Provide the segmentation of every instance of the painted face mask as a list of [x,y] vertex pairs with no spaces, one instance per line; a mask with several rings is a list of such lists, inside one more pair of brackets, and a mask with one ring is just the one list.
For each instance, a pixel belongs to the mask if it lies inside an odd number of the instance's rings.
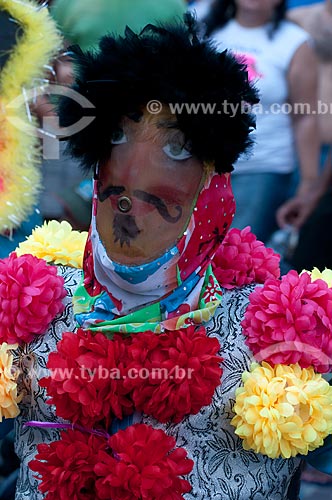
[[107,162],[101,163],[98,175],[96,209],[96,224],[98,233],[109,257],[115,262],[132,266],[145,264],[156,259],[173,246],[182,235],[187,225],[204,178],[203,164],[193,157],[183,143],[182,135],[179,131],[170,132],[164,129],[159,129],[154,125],[126,120],[124,124],[113,136],[112,141],[113,145],[111,157]]
[[[140,123],[122,127],[113,139],[113,147],[110,159],[101,163],[95,183],[92,224],[85,256],[84,269],[85,273],[84,286],[90,297],[104,293],[102,309],[110,311],[115,317],[123,316],[147,305],[155,303],[166,297],[163,307],[165,319],[183,305],[193,311],[198,305],[207,270],[213,256],[224,237],[231,223],[235,205],[228,174],[219,175],[191,156],[189,151],[181,141],[181,134],[175,130],[170,133],[159,133],[157,128]],[[81,323],[87,320],[83,313]],[[75,312],[82,312],[79,306]]]

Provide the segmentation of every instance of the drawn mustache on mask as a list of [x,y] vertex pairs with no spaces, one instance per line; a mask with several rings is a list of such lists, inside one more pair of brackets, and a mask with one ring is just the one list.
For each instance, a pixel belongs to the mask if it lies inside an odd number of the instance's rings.
[[175,208],[179,214],[173,217],[169,212],[164,202],[158,197],[154,195],[144,192],[146,191],[135,190],[133,193],[136,198],[141,200],[154,206],[157,210],[163,219],[170,223],[175,223],[181,218],[182,214],[182,207],[178,205]]
[[[152,194],[140,190],[136,190],[133,192],[133,196],[142,201],[154,206],[163,219],[170,223],[176,223],[181,218],[182,214],[182,207],[178,205],[175,208],[178,213],[177,215],[173,216],[170,214],[165,203],[158,197]],[[98,183],[97,192],[99,201],[104,202],[108,198],[113,195],[119,195],[125,191],[125,187],[121,186],[111,186],[107,188],[103,191],[101,191],[101,185],[102,184]]]
[[97,188],[97,192],[98,198],[100,202],[103,202],[111,196],[114,195],[118,195],[125,191],[125,188],[122,186],[111,186],[107,188],[103,191],[101,191],[101,183],[102,182],[98,181]]
[[119,241],[122,248],[125,243],[129,248],[130,244],[130,240],[134,240],[140,232],[138,228],[134,217],[130,215],[116,214],[113,221],[113,228],[114,242]]

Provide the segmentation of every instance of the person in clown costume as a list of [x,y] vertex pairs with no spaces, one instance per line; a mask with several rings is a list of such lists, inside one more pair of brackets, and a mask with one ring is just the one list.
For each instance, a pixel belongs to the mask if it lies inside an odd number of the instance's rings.
[[[331,370],[332,294],[328,273],[320,276],[291,272],[279,280],[278,256],[258,241],[249,229],[228,231],[235,208],[230,177],[233,162],[250,147],[249,133],[255,123],[249,107],[257,102],[257,93],[248,79],[246,67],[226,51],[219,53],[210,42],[200,40],[194,20],[188,15],[182,24],[147,26],[139,34],[127,29],[123,37],[105,36],[96,53],[76,49],[77,81],[74,88],[93,103],[94,120],[85,129],[69,139],[70,150],[94,176],[92,222],[88,235],[71,231],[69,224],[52,222],[38,229],[7,259],[0,261],[1,355],[4,377],[3,417],[16,419],[16,451],[22,463],[15,499],[102,499],[117,500],[198,499],[279,500],[298,499],[298,483],[304,455],[322,447],[332,432],[332,390],[321,374]],[[65,98],[60,107],[63,127],[77,122],[87,111]],[[202,104],[226,102],[232,103],[236,112],[231,115],[218,108],[208,114]],[[199,104],[194,114],[185,103]]]
[[40,166],[42,158],[40,147],[40,138],[37,133],[38,122],[32,111],[32,100],[31,95],[41,93],[41,87],[46,86],[49,66],[62,47],[62,40],[47,10],[46,5],[39,6],[34,0],[0,0],[0,7],[0,258],[7,256],[25,237],[29,235],[34,227],[43,221],[38,206],[39,195],[41,190],[42,178]]

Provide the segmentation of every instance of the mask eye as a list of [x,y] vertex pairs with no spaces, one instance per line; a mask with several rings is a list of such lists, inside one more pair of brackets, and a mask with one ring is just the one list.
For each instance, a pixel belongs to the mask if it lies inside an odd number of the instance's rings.
[[163,148],[163,150],[168,157],[173,160],[181,161],[186,160],[192,157],[192,156],[191,152],[182,145],[178,143],[168,143]]
[[124,143],[128,142],[128,140],[123,130],[124,129],[119,128],[114,131],[113,132],[111,138],[111,143],[114,145],[124,144]]

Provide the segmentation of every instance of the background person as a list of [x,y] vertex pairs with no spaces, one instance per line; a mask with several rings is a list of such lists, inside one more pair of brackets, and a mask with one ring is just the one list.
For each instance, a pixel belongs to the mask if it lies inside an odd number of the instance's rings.
[[[25,102],[18,108],[7,108],[13,100],[27,93],[47,77],[45,68],[61,46],[61,39],[52,21],[45,8],[40,10],[36,2],[25,0],[20,2],[1,2],[0,7],[0,260],[6,258],[31,233],[34,228],[42,223],[42,217],[39,209],[40,171],[41,158],[37,135],[28,135],[24,129],[11,125],[10,118],[14,117],[26,126],[33,122]],[[9,433],[0,443],[0,500],[12,500],[15,495],[15,486],[18,473],[19,461],[14,451],[13,421],[9,419],[1,425],[0,438]]]
[[[31,232],[34,227],[42,222],[40,210],[40,193],[41,185],[39,140],[35,131],[38,126],[28,102],[24,102],[25,96],[43,81],[45,83],[47,66],[61,46],[61,40],[53,22],[50,18],[45,7],[41,9],[34,1],[25,0],[19,3],[7,1],[1,2],[0,9],[0,172],[0,258],[7,256]],[[12,126],[11,117],[23,123],[25,127],[36,127],[29,133],[21,126]],[[18,107],[11,107],[11,103],[22,97],[23,104]],[[29,61],[25,56],[29,52]]]
[[[240,159],[232,182],[237,206],[237,210],[233,226],[243,228],[249,224],[259,239],[266,242],[277,227],[277,220],[280,227],[288,223],[300,228],[312,209],[318,198],[318,144],[317,117],[313,114],[305,114],[273,113],[271,107],[281,109],[284,103],[308,103],[311,110],[316,108],[316,58],[308,41],[309,37],[305,31],[285,19],[285,2],[268,0],[217,0],[210,14],[205,21],[208,35],[217,43],[220,50],[230,48],[240,57],[248,62],[249,76],[255,83],[260,93],[260,106],[263,111],[258,113],[255,135],[255,145],[252,156]],[[300,182],[294,197],[290,198],[296,161],[295,152],[299,156]]]
[[309,33],[312,38],[314,48],[318,62],[318,100],[320,103],[318,110],[319,137],[321,148],[321,156],[320,163],[323,168],[332,144],[332,2],[329,0],[320,3],[291,9],[287,13],[287,18],[296,23]]
[[332,157],[331,153],[332,141],[332,21],[332,2],[328,0],[322,3],[289,10],[288,17],[306,30],[312,36],[313,44],[318,60],[318,96],[321,113],[318,114],[319,136],[321,150],[320,155],[320,167],[323,172],[321,179],[321,198],[316,209],[301,229],[299,237],[299,242],[291,262],[296,269],[306,269],[316,267],[322,269],[332,267],[332,238],[329,230],[332,220]]

